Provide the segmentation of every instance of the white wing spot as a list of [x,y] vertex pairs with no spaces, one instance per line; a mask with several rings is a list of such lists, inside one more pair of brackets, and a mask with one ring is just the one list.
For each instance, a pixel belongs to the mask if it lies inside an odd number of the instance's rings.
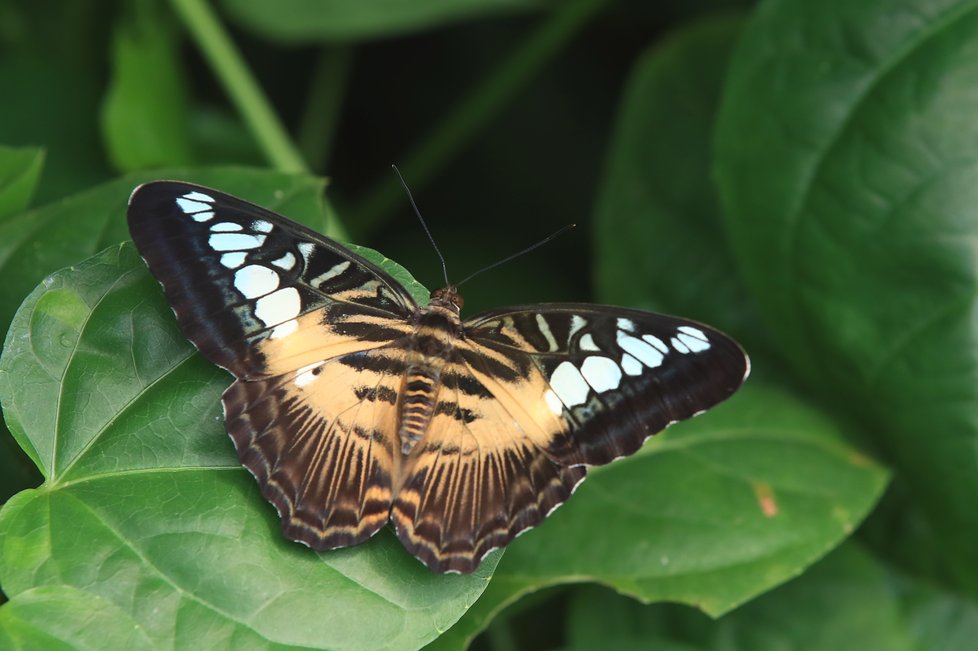
[[587,325],[587,321],[582,317],[578,315],[572,315],[571,317],[569,333],[568,339],[572,339],[576,333]]
[[337,264],[322,274],[313,279],[311,283],[314,287],[318,287],[335,277],[339,276],[349,268],[351,264],[351,262],[347,260]]
[[214,218],[215,214],[213,211],[208,211],[204,212],[199,212],[191,216],[195,221],[199,223],[203,223],[209,221]]
[[210,210],[212,206],[208,203],[204,203],[190,199],[188,194],[183,197],[177,198],[176,202],[181,211],[187,214],[191,214]]
[[307,267],[311,256],[315,249],[315,245],[309,242],[299,242],[297,245],[298,250],[303,257]]
[[544,399],[548,407],[554,415],[560,416],[563,412],[563,404],[552,389],[547,389],[544,394]]
[[641,375],[644,366],[636,358],[626,352],[623,356],[621,365],[626,374],[632,376],[636,376]]
[[617,318],[617,325],[618,329],[623,330],[629,332],[634,332],[636,327],[634,322],[632,320],[625,318]]
[[550,329],[549,325],[543,315],[538,312],[535,316],[536,322],[539,330],[547,342],[549,351],[553,352],[558,350],[558,345]]
[[297,317],[301,309],[301,300],[297,289],[293,287],[287,287],[278,290],[257,300],[255,304],[255,315],[267,326],[276,325]]
[[600,350],[594,341],[592,335],[589,333],[585,333],[579,341],[579,346],[580,350],[585,351],[598,351]]
[[294,382],[297,387],[302,388],[304,387],[313,381],[317,375],[316,370],[323,365],[323,362],[317,362],[301,368],[296,371],[296,376]]
[[602,356],[591,356],[585,359],[581,367],[581,372],[587,382],[599,393],[615,389],[619,386],[622,376],[622,371],[612,359]]
[[219,233],[210,235],[208,242],[211,248],[216,251],[229,251],[250,249],[254,249],[263,245],[266,235],[255,235],[239,233]]
[[285,337],[292,334],[298,330],[298,323],[296,319],[291,319],[274,327],[270,334],[270,339],[277,339]]
[[271,232],[273,228],[273,224],[267,221],[263,220],[255,220],[251,225],[252,230],[263,233],[267,233]]
[[649,334],[647,334],[642,336],[642,339],[656,348],[663,354],[667,354],[669,350],[668,346],[659,338]]
[[560,400],[569,407],[585,403],[589,392],[589,385],[575,366],[570,361],[563,361],[554,371],[550,379],[551,386]]
[[243,227],[239,224],[231,222],[220,222],[210,226],[210,232],[229,232],[242,231]]
[[194,201],[201,201],[209,203],[212,203],[216,200],[211,196],[197,191],[193,191],[183,195],[183,198]]
[[662,353],[640,339],[633,337],[622,332],[618,332],[617,344],[625,351],[633,356],[646,366],[652,368],[660,366],[664,358]]
[[295,256],[291,252],[287,252],[282,256],[270,263],[286,271],[291,270],[295,266],[296,260]]
[[703,331],[697,328],[690,326],[681,326],[678,328],[679,332],[678,337],[692,352],[699,352],[710,349],[711,345],[707,337]]
[[222,254],[220,261],[222,265],[229,269],[235,269],[241,266],[244,262],[246,257],[246,253],[242,251],[237,251],[233,252]]
[[678,353],[686,354],[690,352],[690,350],[683,341],[680,341],[677,337],[673,337],[669,340],[673,347]]
[[270,293],[278,288],[280,282],[279,275],[273,270],[262,265],[252,264],[237,270],[234,275],[234,285],[247,299],[256,298]]

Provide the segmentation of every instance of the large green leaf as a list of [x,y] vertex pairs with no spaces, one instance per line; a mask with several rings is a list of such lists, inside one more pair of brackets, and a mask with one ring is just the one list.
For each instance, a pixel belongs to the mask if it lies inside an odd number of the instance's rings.
[[468,614],[438,644],[439,648],[461,648],[498,610],[521,595],[548,585],[588,580],[599,582],[644,601],[685,602],[715,616],[794,576],[850,534],[875,503],[886,484],[886,471],[845,443],[834,423],[783,391],[761,387],[755,382],[706,416],[680,424],[651,441],[637,455],[594,470],[572,499],[534,533],[516,540],[504,556],[488,589]]
[[[0,398],[9,427],[46,476],[42,487],[17,494],[0,510],[0,581],[11,602],[2,608],[22,609],[40,586],[70,586],[105,599],[137,625],[157,648],[274,648],[279,645],[337,649],[410,648],[422,645],[450,626],[481,593],[494,567],[491,559],[475,574],[463,577],[434,575],[404,551],[389,530],[358,547],[319,555],[282,537],[274,510],[261,496],[253,479],[240,466],[221,422],[220,395],[231,378],[202,359],[181,335],[158,287],[130,244],[113,247],[74,267],[52,275],[28,297],[12,323],[0,365]],[[56,636],[61,621],[58,601],[44,611],[50,617],[31,620],[47,635]]]
[[134,620],[110,601],[95,594],[67,586],[44,586],[24,592],[14,601],[0,608],[0,647],[9,651],[32,651],[42,649],[46,651],[66,651],[112,649],[125,649],[129,651],[149,651],[155,648],[150,639]]
[[778,0],[766,3],[745,30],[733,60],[719,122],[717,173],[739,264],[762,307],[774,338],[810,384],[846,403],[864,422],[875,424],[879,442],[895,460],[943,535],[942,555],[951,555],[959,579],[978,595],[978,395],[978,314],[975,290],[978,266],[974,243],[978,230],[978,119],[978,4],[962,0],[870,0],[865,2]]
[[221,5],[237,20],[256,32],[282,41],[343,40],[363,39],[432,28],[448,22],[492,14],[517,12],[540,8],[544,4],[544,0],[363,0],[353,3],[343,0],[282,0],[273,4],[257,0],[221,0]]

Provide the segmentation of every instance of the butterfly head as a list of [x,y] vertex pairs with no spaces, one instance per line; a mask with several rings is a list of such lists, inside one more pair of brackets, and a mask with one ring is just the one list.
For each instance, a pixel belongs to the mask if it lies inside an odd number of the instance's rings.
[[456,285],[449,285],[446,287],[438,289],[431,292],[430,297],[430,305],[448,308],[458,314],[463,306],[464,301]]

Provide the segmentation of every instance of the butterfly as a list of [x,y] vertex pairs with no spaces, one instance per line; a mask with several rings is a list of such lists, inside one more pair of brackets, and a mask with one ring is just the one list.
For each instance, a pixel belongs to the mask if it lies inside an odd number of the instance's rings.
[[734,340],[712,328],[690,320],[624,308],[578,303],[535,304],[497,309],[461,321],[462,295],[451,285],[431,292],[429,304],[420,306],[403,285],[378,265],[332,240],[282,216],[219,191],[183,182],[157,181],[137,187],[129,200],[128,223],[135,246],[161,285],[183,333],[205,357],[236,377],[222,398],[226,425],[242,464],[254,475],[265,498],[277,508],[285,537],[321,551],[361,544],[391,522],[402,545],[432,571],[466,573],[475,570],[486,555],[542,521],[572,494],[592,467],[636,452],[647,438],[673,423],[700,413],[736,392],[749,372],[749,359]]

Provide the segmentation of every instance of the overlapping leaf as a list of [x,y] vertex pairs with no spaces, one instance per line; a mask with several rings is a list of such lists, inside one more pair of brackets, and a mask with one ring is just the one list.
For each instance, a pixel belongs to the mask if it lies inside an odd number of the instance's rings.
[[795,580],[715,622],[688,610],[665,605],[645,606],[598,588],[581,589],[572,599],[567,621],[567,649],[617,648],[648,648],[649,640],[656,639],[655,648],[701,650],[722,648],[732,651],[770,651],[786,649],[838,651],[934,649],[965,651],[973,648],[978,629],[978,607],[965,600],[895,573],[856,545],[848,542]]
[[740,267],[765,313],[772,335],[809,385],[845,403],[861,421],[874,424],[879,443],[894,458],[939,529],[944,543],[929,553],[954,559],[954,574],[978,595],[978,455],[978,314],[975,289],[978,276],[974,244],[978,228],[978,128],[974,108],[978,102],[978,6],[967,0],[872,0],[868,2],[781,0],[766,4],[746,29],[732,63],[718,129],[718,176]]

